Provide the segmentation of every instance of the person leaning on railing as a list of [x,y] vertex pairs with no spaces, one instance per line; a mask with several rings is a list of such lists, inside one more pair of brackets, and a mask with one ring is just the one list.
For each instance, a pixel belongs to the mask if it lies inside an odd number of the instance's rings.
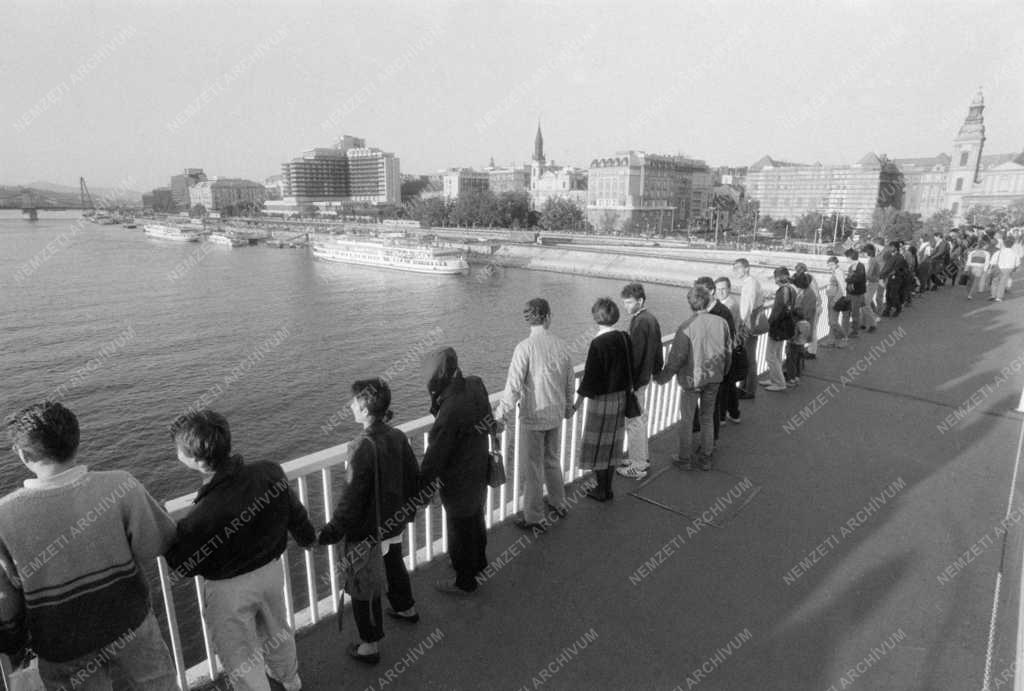
[[308,549],[314,545],[315,532],[307,511],[291,487],[281,466],[269,461],[246,463],[241,456],[232,454],[230,425],[225,417],[208,409],[185,414],[174,421],[170,430],[180,463],[204,477],[190,513],[179,522],[174,546],[165,554],[169,566],[178,577],[202,576],[205,613],[214,645],[234,689],[270,690],[266,680],[268,673],[288,691],[301,690],[294,635],[288,620],[283,591],[284,579],[278,560],[287,547],[289,532],[300,546]]
[[135,478],[124,470],[92,471],[76,462],[80,431],[76,416],[60,403],[46,402],[26,408],[5,420],[13,451],[35,478],[26,480],[23,487],[0,500],[0,652],[24,658],[24,646],[29,644],[39,658],[39,673],[47,690],[76,688],[88,681],[88,688],[110,688],[109,667],[116,667],[133,687],[159,691],[176,691],[177,683],[174,667],[150,604],[149,593],[140,564],[164,554],[174,538],[174,521]]
[[472,593],[479,586],[475,577],[487,567],[486,548],[487,539],[484,514],[487,486],[488,454],[488,437],[497,434],[497,425],[492,415],[487,391],[480,377],[462,375],[455,349],[445,347],[428,355],[423,366],[431,401],[430,412],[436,418],[428,434],[428,444],[421,467],[421,484],[427,493],[433,493],[438,485],[447,520],[450,559],[456,574],[455,581],[436,581],[435,588],[447,594],[460,595]]
[[387,423],[392,417],[390,387],[383,378],[356,381],[352,386],[351,410],[355,420],[363,425],[363,434],[352,443],[353,451],[348,463],[347,482],[330,521],[318,533],[317,540],[322,546],[342,542],[341,568],[361,641],[348,646],[348,655],[362,662],[376,665],[380,660],[378,643],[384,636],[382,619],[381,596],[386,577],[387,595],[394,614],[408,621],[418,620],[409,577],[403,560],[402,540],[405,524],[413,521],[418,500],[419,474],[415,456],[405,434]]

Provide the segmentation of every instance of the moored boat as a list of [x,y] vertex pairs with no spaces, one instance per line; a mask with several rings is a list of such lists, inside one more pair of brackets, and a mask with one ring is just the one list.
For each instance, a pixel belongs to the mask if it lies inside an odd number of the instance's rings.
[[248,241],[226,233],[214,232],[207,236],[207,241],[216,244],[230,248],[238,247],[247,245]]
[[314,243],[312,247],[314,257],[326,261],[393,269],[417,273],[451,275],[468,273],[469,268],[462,251],[456,248],[443,248],[430,245],[412,245],[367,238],[352,239],[342,238],[330,242]]
[[167,240],[182,242],[196,242],[200,240],[201,234],[194,231],[182,229],[176,226],[158,223],[144,225],[144,232],[150,237]]

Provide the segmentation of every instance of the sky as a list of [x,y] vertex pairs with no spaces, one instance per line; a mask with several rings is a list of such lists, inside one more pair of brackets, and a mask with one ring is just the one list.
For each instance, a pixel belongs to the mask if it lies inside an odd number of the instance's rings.
[[528,164],[539,119],[549,162],[587,167],[591,159],[627,149],[698,157],[713,165],[750,165],[764,155],[795,162],[850,163],[870,151],[896,158],[947,153],[977,89],[984,88],[988,154],[1024,150],[1024,4],[1017,0],[766,2],[595,2],[562,0],[461,2],[259,1],[149,2],[10,0],[0,30],[0,185],[41,180],[74,186],[81,175],[93,186],[150,190],[186,167],[202,167],[207,174],[263,180],[305,149],[331,145],[344,133],[399,156],[403,173],[425,174],[453,166]]

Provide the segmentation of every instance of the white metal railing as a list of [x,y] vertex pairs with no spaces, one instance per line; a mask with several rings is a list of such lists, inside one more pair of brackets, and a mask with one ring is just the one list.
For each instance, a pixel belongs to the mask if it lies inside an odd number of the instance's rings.
[[[313,625],[328,615],[338,615],[340,586],[335,547],[329,546],[325,552],[286,551],[281,557],[288,622],[297,630]],[[171,571],[161,556],[156,562],[172,653],[180,688],[186,689],[217,676],[222,668],[214,653],[203,604],[201,576],[194,578],[193,602],[188,606],[195,611],[205,657],[197,661],[186,659],[179,617],[180,612]],[[295,482],[300,499],[309,508],[312,522],[321,526],[329,520],[333,507],[333,486],[336,479],[343,477],[352,442],[346,442],[282,464],[288,478]],[[517,408],[514,424],[507,427],[499,437],[510,480],[500,488],[486,490],[485,522],[488,529],[522,508],[522,432]],[[406,531],[406,564],[412,570],[447,552],[448,540],[444,509],[428,506],[417,513],[414,523]],[[674,380],[660,385],[652,382],[647,388],[643,405],[648,414],[647,435],[653,436],[671,427],[679,416],[680,388]],[[565,480],[570,483],[584,474],[577,465],[577,449],[586,409],[586,405],[571,418],[563,421],[561,431],[560,460]],[[414,442],[421,437],[425,448],[427,432],[433,423],[433,416],[424,416],[396,426]],[[195,495],[190,493],[167,502],[167,509],[176,521],[186,514]],[[758,338],[755,361],[758,373],[764,370],[767,334]],[[6,656],[0,655],[0,676],[5,684],[10,667]],[[320,482],[321,496],[314,506],[310,484]],[[666,357],[672,340],[672,335],[664,337],[662,347]],[[307,606],[299,608],[296,603],[296,588]],[[827,315],[822,314],[817,335],[825,335],[820,326],[823,320],[827,329]],[[583,364],[574,367],[577,383],[583,369]],[[305,576],[293,583],[293,568]],[[493,407],[501,394],[490,396]]]

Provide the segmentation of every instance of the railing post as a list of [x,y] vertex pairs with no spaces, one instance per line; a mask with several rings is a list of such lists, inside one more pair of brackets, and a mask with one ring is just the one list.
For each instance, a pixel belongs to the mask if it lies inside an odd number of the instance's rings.
[[198,576],[193,579],[196,591],[200,622],[204,645],[207,656],[206,663],[208,672],[210,679],[216,679],[218,672],[218,667],[216,657],[212,647],[212,642],[207,621],[204,591],[204,579]]
[[[314,624],[319,621],[319,607],[316,584],[314,556],[312,550],[304,550],[304,560],[310,612],[310,621]],[[307,478],[304,476],[297,479],[300,502],[308,509],[309,504],[308,487]]]
[[[336,551],[334,545],[329,545],[327,551],[329,580],[333,614],[340,615],[340,610],[338,599],[339,585],[337,571],[335,567]],[[324,505],[325,523],[330,521],[333,509],[332,486],[332,475],[330,467],[325,467],[321,471]]]
[[514,433],[515,443],[513,469],[513,485],[512,508],[513,514],[520,509],[520,498],[519,493],[520,479],[520,461],[522,454],[521,413],[521,408],[518,403],[515,408]]
[[183,691],[187,691],[189,687],[179,628],[176,613],[168,564],[162,556],[157,559],[160,584],[165,606],[165,611],[171,642],[173,656],[179,688]]

